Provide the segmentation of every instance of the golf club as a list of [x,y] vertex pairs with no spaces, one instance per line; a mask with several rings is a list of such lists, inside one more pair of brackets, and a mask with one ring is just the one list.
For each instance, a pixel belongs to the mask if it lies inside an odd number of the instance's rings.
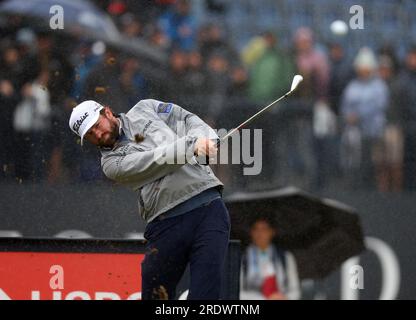
[[[217,140],[216,145],[217,147],[221,144],[220,143],[226,140],[234,133],[250,122],[265,111],[276,104],[283,99],[291,94],[297,88],[299,84],[303,79],[304,78],[300,75],[295,75],[292,81],[291,87],[289,91],[285,94],[265,107],[261,110],[242,123],[237,127],[232,130],[227,134],[221,138]],[[209,157],[205,155],[206,161],[203,165],[208,165],[209,163]]]
[[265,111],[276,104],[280,101],[288,96],[294,91],[295,91],[299,84],[303,79],[304,78],[300,75],[295,75],[292,81],[291,87],[289,91],[285,94],[265,107],[261,110],[245,121],[238,126],[223,137],[217,141],[217,146],[223,141],[225,141],[229,137],[235,132],[242,128],[242,127],[250,122]]

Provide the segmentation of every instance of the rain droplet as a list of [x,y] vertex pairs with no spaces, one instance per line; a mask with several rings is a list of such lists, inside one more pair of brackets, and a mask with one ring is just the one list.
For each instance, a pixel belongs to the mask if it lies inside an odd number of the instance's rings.
[[77,104],[75,100],[71,100],[69,103],[69,105],[73,108],[77,106]]
[[106,92],[106,88],[102,87],[96,87],[95,89],[95,93],[105,93]]
[[109,57],[111,58],[107,59],[107,61],[106,61],[108,65],[112,65],[115,64],[116,60],[114,57]]
[[153,290],[153,293],[157,296],[158,296],[160,300],[168,300],[168,295],[167,291],[164,286],[160,286],[159,288]]
[[140,143],[144,141],[144,136],[140,135],[141,134],[136,134],[135,137],[135,141],[136,143]]

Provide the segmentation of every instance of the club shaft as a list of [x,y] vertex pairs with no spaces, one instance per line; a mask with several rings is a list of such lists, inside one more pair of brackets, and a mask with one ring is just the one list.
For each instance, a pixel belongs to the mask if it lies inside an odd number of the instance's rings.
[[277,103],[292,93],[292,91],[287,92],[287,93],[271,103],[255,114],[235,128],[219,140],[217,142],[217,146],[223,141],[224,141],[235,132],[237,131],[250,122],[254,119],[259,115],[265,111],[269,108]]

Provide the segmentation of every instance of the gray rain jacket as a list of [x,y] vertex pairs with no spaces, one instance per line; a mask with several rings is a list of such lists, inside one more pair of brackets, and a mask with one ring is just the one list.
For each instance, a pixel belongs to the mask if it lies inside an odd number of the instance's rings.
[[[223,189],[223,184],[213,173],[210,167],[198,164],[193,156],[194,145],[198,137],[206,137],[212,139],[218,139],[217,133],[197,116],[174,104],[149,99],[140,101],[130,110],[125,114],[120,114],[121,128],[121,137],[112,149],[108,148],[101,148],[101,164],[103,171],[108,178],[132,189],[138,193],[139,213],[145,221],[149,222],[161,214],[207,189],[218,186],[221,193]],[[136,137],[142,137],[139,141]]]

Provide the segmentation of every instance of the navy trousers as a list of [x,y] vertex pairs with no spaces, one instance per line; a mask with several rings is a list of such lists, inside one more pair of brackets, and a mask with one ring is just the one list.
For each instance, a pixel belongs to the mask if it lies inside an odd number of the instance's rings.
[[190,268],[190,286],[188,299],[201,300],[219,299],[224,263],[229,241],[230,229],[230,221],[229,214],[222,199],[218,198],[200,207],[181,215],[151,222],[147,225],[144,236],[147,241],[145,258],[142,263],[142,300],[159,299],[174,299],[176,288],[189,262]]

